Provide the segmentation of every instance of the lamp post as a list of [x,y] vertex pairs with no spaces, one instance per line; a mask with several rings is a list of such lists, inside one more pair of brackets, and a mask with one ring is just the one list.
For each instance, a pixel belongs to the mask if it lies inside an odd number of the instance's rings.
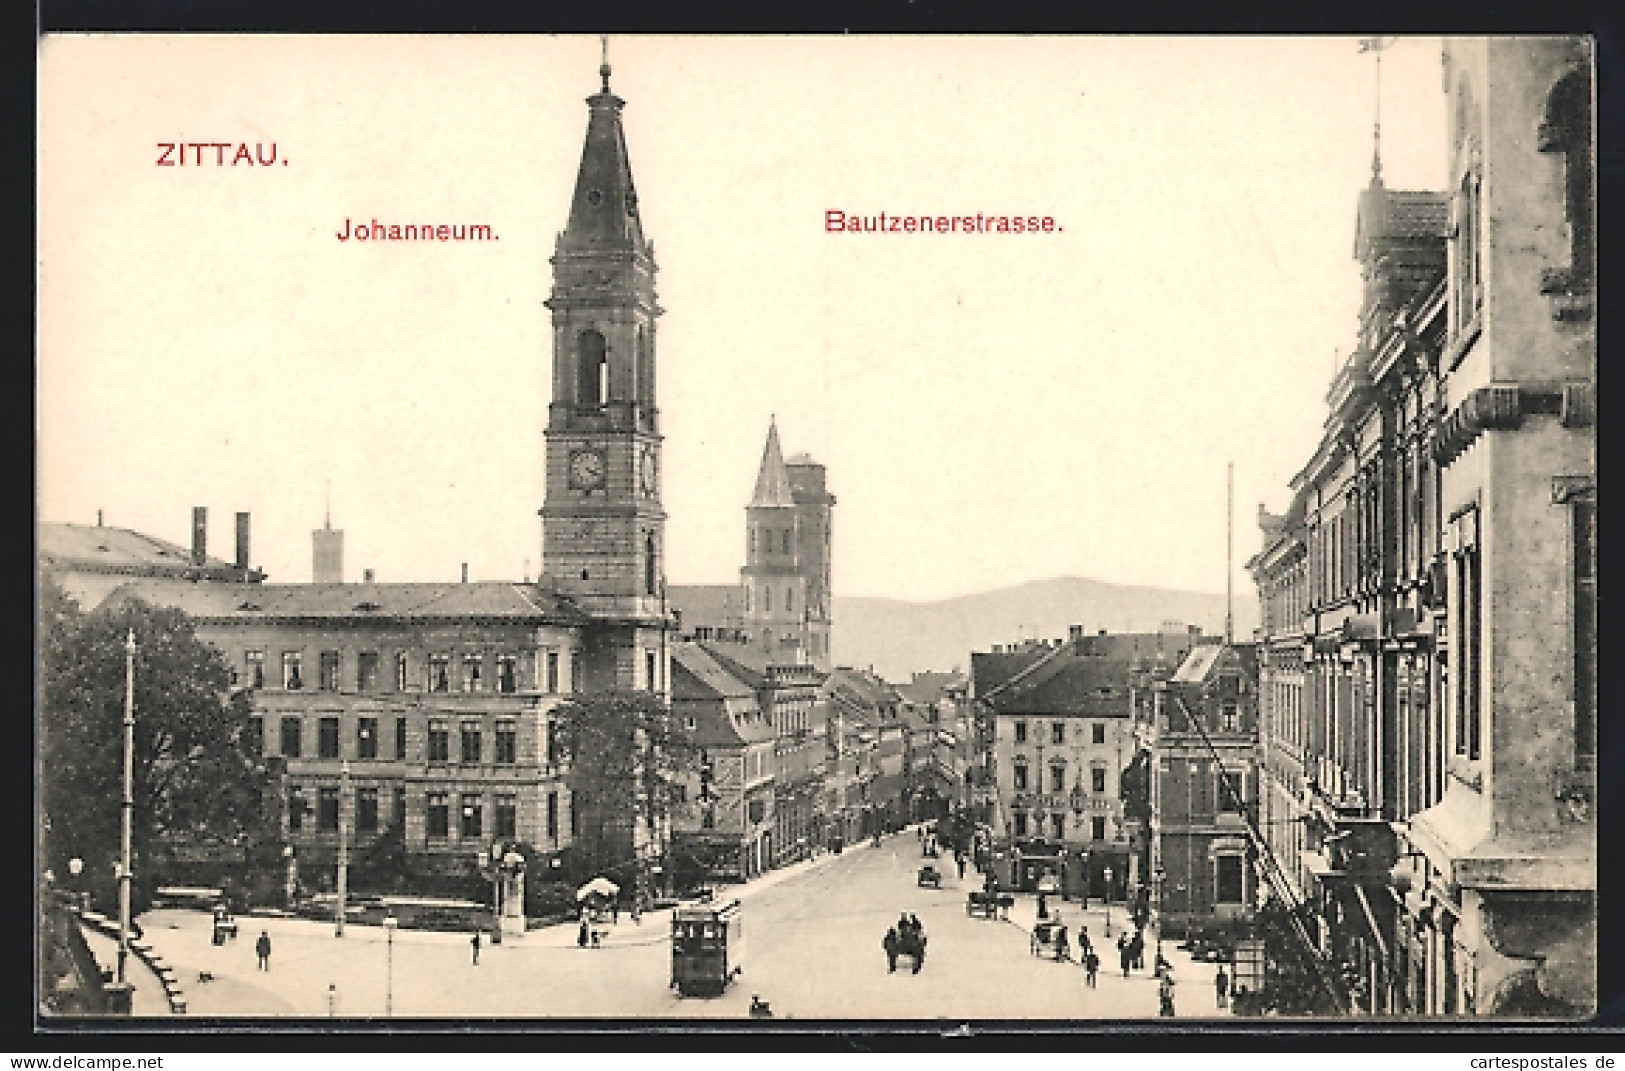
[[385,1013],[386,1017],[392,1016],[392,1006],[393,936],[398,923],[391,910],[382,921],[386,934],[386,1000]]
[[1105,886],[1105,912],[1106,916],[1105,929],[1105,936],[1109,938],[1111,934],[1111,919],[1112,883],[1114,872],[1112,867],[1108,866],[1103,869],[1103,875]]
[[345,800],[348,794],[350,774],[348,759],[341,762],[341,781],[338,802],[337,824],[338,828],[337,891],[335,930],[335,937],[343,938],[347,909],[347,886],[348,852],[346,824],[344,820]]
[[116,981],[122,988],[126,983],[126,963],[128,955],[131,914],[133,779],[134,718],[133,695],[134,661],[136,646],[133,628],[129,628],[126,639],[125,691],[121,818],[121,852],[119,868],[119,932]]

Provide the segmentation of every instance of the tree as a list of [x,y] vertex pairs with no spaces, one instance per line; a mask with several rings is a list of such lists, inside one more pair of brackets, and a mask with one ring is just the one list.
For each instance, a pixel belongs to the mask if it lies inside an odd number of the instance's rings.
[[113,866],[120,854],[126,635],[135,636],[132,848],[136,889],[142,901],[156,880],[155,867],[167,847],[181,841],[243,844],[275,833],[266,829],[265,776],[258,741],[248,732],[251,703],[246,693],[231,693],[231,673],[222,653],[197,637],[192,621],[184,612],[134,601],[84,614],[48,579],[41,592],[39,760],[44,831],[42,864],[63,875],[69,858],[82,858],[90,887],[105,895],[112,890]]
[[674,731],[675,721],[663,701],[652,692],[618,691],[583,695],[555,707],[556,743],[569,763],[568,783],[571,797],[573,853],[585,870],[627,876],[636,858],[634,823],[641,821],[651,837],[666,825],[681,774],[697,767],[698,751],[683,733]]

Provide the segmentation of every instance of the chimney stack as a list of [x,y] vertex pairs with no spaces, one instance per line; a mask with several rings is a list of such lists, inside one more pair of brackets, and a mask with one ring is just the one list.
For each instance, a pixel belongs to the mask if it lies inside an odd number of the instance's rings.
[[206,562],[207,508],[202,506],[195,506],[193,510],[191,561],[193,565],[200,566]]
[[237,512],[236,517],[236,556],[235,563],[238,570],[246,573],[250,567],[250,514],[246,512]]

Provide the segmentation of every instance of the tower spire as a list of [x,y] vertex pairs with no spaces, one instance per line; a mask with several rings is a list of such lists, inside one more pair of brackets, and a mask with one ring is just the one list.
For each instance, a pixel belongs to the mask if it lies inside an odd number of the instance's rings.
[[1360,40],[1360,53],[1371,52],[1375,55],[1375,71],[1373,147],[1371,187],[1380,189],[1383,185],[1380,149],[1381,67],[1381,52],[1394,43],[1395,37],[1373,37]]
[[770,418],[770,426],[751,503],[751,507],[794,507],[794,499],[777,432],[775,415]]

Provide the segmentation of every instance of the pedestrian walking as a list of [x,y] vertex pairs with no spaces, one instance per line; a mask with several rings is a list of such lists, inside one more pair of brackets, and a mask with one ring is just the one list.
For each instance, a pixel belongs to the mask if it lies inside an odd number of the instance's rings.
[[263,929],[255,945],[258,969],[269,971],[269,961],[272,949],[271,942],[267,931]]
[[1217,969],[1214,982],[1217,1007],[1224,1010],[1228,1005],[1230,980],[1222,964]]
[[882,942],[882,946],[887,958],[888,966],[888,973],[895,973],[897,959],[900,949],[901,938],[896,926],[889,928]]
[[480,930],[476,929],[473,933],[471,939],[472,965],[476,967],[479,965],[482,940]]

